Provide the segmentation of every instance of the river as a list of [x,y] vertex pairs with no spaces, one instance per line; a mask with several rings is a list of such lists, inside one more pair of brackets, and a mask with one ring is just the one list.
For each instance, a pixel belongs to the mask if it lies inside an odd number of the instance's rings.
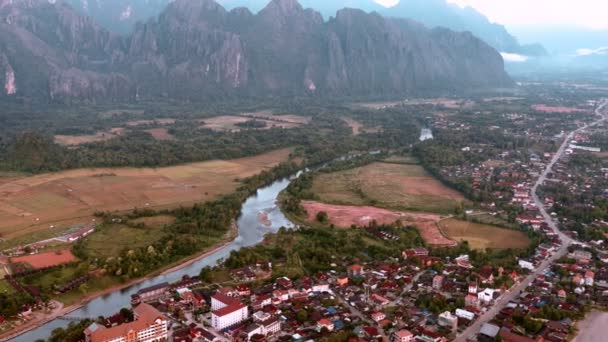
[[[239,229],[239,234],[235,240],[223,248],[189,265],[170,273],[151,278],[131,287],[114,292],[95,299],[66,316],[71,317],[90,317],[107,316],[117,312],[120,308],[130,306],[131,295],[135,293],[140,289],[164,282],[174,282],[181,279],[183,275],[198,275],[202,267],[214,265],[229,255],[231,251],[254,245],[262,241],[265,234],[276,232],[281,227],[293,227],[292,223],[285,217],[277,205],[277,198],[280,192],[289,185],[289,178],[273,182],[270,186],[258,189],[257,193],[246,200],[242,207],[241,213],[237,220],[237,225]],[[31,342],[37,339],[45,339],[49,337],[53,329],[67,326],[69,321],[60,319],[55,319],[39,327],[14,338],[9,341],[22,342]],[[269,226],[261,224],[259,218],[259,213],[266,213],[270,222]]]

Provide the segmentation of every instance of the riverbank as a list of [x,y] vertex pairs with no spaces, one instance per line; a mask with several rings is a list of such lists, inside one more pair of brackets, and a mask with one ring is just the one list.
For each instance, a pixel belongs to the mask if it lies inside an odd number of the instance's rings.
[[139,278],[98,291],[86,296],[74,304],[64,307],[63,303],[56,301],[60,307],[47,314],[40,314],[35,318],[16,328],[1,334],[0,335],[0,342],[8,341],[27,332],[37,328],[53,320],[67,315],[81,308],[88,303],[98,298],[109,294],[115,291],[120,291],[148,280],[160,275],[166,275],[191,265],[225,248],[233,242],[238,235],[238,227],[234,222],[226,237],[221,243],[205,249],[199,253],[172,264],[166,266],[144,277]]

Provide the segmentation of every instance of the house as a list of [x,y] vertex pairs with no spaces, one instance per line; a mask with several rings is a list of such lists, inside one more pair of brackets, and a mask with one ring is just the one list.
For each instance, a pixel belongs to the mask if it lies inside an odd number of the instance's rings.
[[586,251],[582,250],[575,250],[573,253],[573,257],[578,260],[584,259],[589,260],[593,257],[592,256],[591,252]]
[[322,331],[323,328],[325,328],[330,332],[334,330],[334,324],[329,320],[324,318],[324,319],[319,320],[316,327],[318,332]]
[[336,285],[341,286],[346,286],[348,283],[348,277],[338,277],[336,280]]
[[457,331],[458,321],[458,317],[453,315],[448,311],[445,311],[438,316],[438,325],[449,328],[453,332]]
[[425,257],[429,255],[429,251],[425,248],[419,247],[417,248],[408,249],[402,252],[402,254],[403,258],[407,259],[409,257]]
[[565,290],[564,289],[560,289],[557,294],[559,296],[557,297],[561,299],[565,299],[567,298],[567,294]]
[[595,273],[591,271],[587,271],[585,272],[584,281],[585,285],[589,286],[593,286],[594,283]]
[[467,294],[469,295],[465,296],[465,306],[469,306],[478,307],[480,302],[478,296],[475,294]]
[[133,341],[150,342],[163,341],[168,340],[168,319],[154,307],[148,304],[144,303],[134,308],[134,321],[122,324],[109,328],[103,326],[96,323],[91,324],[84,332],[86,342],[128,342]]
[[164,297],[168,293],[170,286],[167,282],[164,282],[159,284],[141,289],[135,294],[131,298],[132,305],[136,305],[143,302],[144,303],[153,302],[158,300]]
[[490,304],[494,299],[494,297],[496,290],[487,288],[482,291],[478,293],[478,299],[481,303],[486,304]]
[[508,329],[503,327],[500,331],[499,334],[500,337],[503,342],[541,342],[544,340],[541,336],[537,339],[533,339],[525,336],[515,334]]
[[357,278],[362,276],[364,273],[364,268],[363,266],[358,264],[354,264],[347,267],[347,274],[351,277]]
[[380,312],[373,312],[371,316],[372,320],[376,322],[379,322],[385,319],[386,317],[386,315],[384,313]]
[[436,275],[433,277],[432,284],[433,289],[437,290],[441,290],[443,283],[444,277],[441,275]]
[[474,319],[475,315],[474,313],[463,309],[456,309],[455,313],[456,317],[465,319],[471,321]]
[[476,295],[478,291],[478,286],[476,282],[470,282],[468,286],[468,293],[471,294]]
[[413,341],[414,337],[414,336],[410,331],[403,329],[398,331],[397,331],[393,334],[392,341],[395,342],[409,342]]
[[386,306],[390,304],[390,300],[389,300],[384,297],[377,294],[372,294],[371,298],[374,303],[381,306]]
[[531,262],[521,259],[518,261],[518,265],[523,269],[534,270],[534,264]]
[[584,278],[577,274],[572,278],[572,282],[576,285],[584,285],[585,281]]
[[500,328],[494,324],[486,323],[481,327],[480,334],[481,335],[494,339],[498,334],[500,330]]

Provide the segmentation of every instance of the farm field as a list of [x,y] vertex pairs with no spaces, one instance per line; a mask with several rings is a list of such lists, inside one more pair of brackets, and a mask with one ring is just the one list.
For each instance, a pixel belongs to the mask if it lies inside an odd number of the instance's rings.
[[456,207],[465,201],[464,197],[456,191],[447,187],[430,175],[420,165],[377,162],[365,166],[349,170],[326,174],[321,174],[315,177],[311,191],[316,194],[322,202],[347,205],[368,205],[403,211],[415,211],[445,213],[452,213]]
[[149,129],[144,131],[149,134],[154,138],[157,140],[161,141],[166,140],[176,140],[176,139],[173,135],[168,132],[168,129],[164,128],[152,128],[154,129]]
[[298,127],[311,121],[310,118],[296,115],[273,115],[269,112],[259,112],[257,113],[246,113],[239,115],[227,115],[208,118],[199,120],[202,124],[200,128],[209,129],[217,131],[237,132],[244,128],[238,126],[238,125],[255,119],[256,121],[263,122],[267,125],[259,129],[269,129],[275,127],[286,128],[286,129]]
[[[85,248],[92,257],[105,259],[106,258],[119,255],[124,248],[133,249],[149,246],[162,236],[162,226],[142,228],[133,228],[123,225],[116,224],[105,226],[89,236],[85,239],[84,244]],[[120,235],[120,242],[115,238]]]
[[[232,160],[217,160],[160,168],[104,168],[71,170],[14,179],[4,183],[0,182],[0,235],[9,242],[13,239],[17,240],[37,237],[50,238],[57,232],[56,227],[90,222],[95,211],[124,211],[136,208],[165,208],[213,199],[233,191],[239,184],[238,179],[249,177],[287,160],[292,149],[282,149],[256,156]],[[54,234],[49,234],[48,230],[53,230]]]
[[364,226],[374,221],[380,224],[391,224],[397,221],[401,221],[405,225],[412,225],[417,227],[421,236],[428,244],[436,246],[452,246],[456,243],[442,235],[437,225],[441,218],[438,214],[434,214],[394,211],[366,206],[350,206],[334,205],[311,201],[303,201],[302,205],[306,210],[308,214],[307,220],[310,222],[315,222],[317,213],[321,211],[327,213],[330,222],[338,227]]
[[530,241],[526,235],[519,231],[501,228],[495,226],[475,223],[471,222],[454,219],[447,219],[438,223],[444,234],[453,239],[459,241],[468,241],[470,247],[474,249],[483,250],[487,248],[494,249],[505,249],[509,248],[516,249],[526,248],[529,245]]
[[116,127],[118,128],[113,128],[108,131],[100,132],[96,132],[95,134],[85,135],[55,135],[54,139],[56,143],[65,146],[75,146],[88,143],[105,141],[110,139],[115,138],[124,134],[125,130],[124,128]]

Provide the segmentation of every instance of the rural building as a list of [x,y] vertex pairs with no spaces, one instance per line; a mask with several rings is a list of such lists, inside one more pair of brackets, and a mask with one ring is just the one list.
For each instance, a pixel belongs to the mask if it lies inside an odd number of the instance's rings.
[[134,321],[109,328],[103,326],[96,323],[92,324],[84,331],[86,342],[130,342],[134,341],[143,342],[149,342],[164,341],[168,339],[167,325],[168,321],[166,317],[155,308],[148,304],[144,303],[134,308]]
[[429,255],[429,251],[425,248],[420,247],[416,248],[408,249],[402,252],[402,256],[406,259],[409,257],[425,257]]

